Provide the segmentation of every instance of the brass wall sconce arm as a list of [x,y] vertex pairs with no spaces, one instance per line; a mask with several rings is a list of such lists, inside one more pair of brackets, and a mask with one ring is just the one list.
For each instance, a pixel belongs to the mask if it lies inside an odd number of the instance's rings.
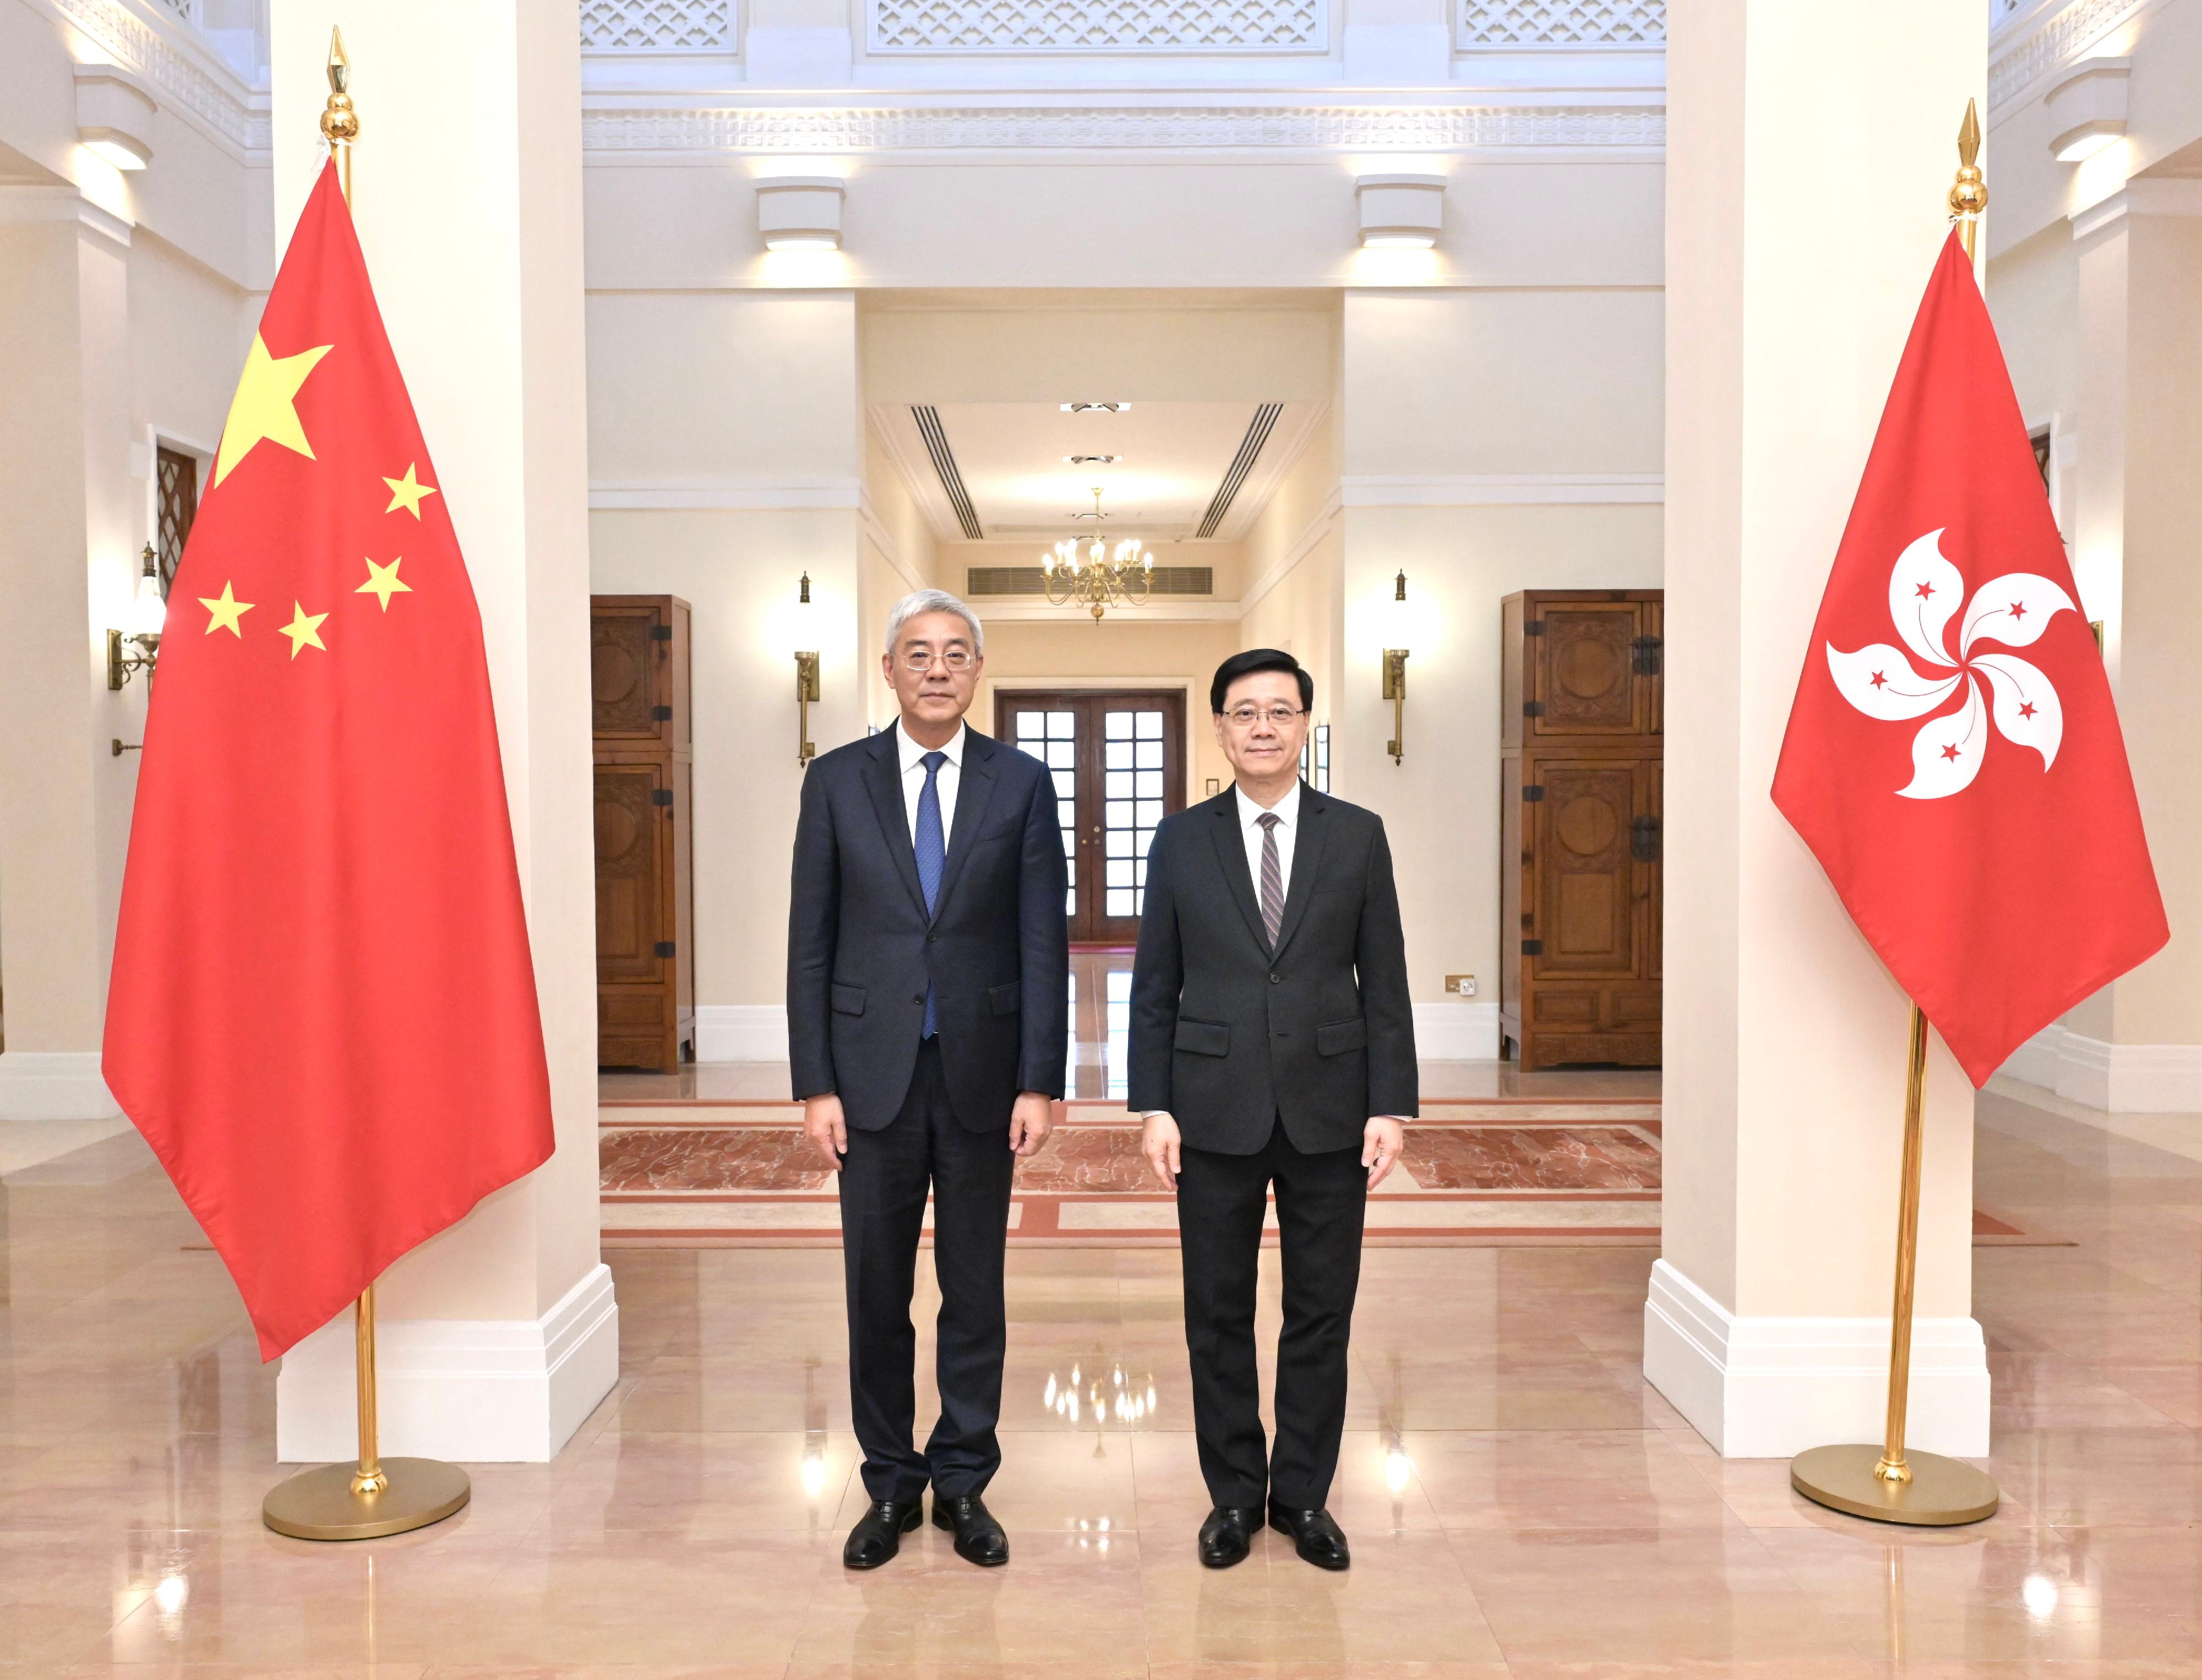
[[1406,687],[1405,676],[1409,650],[1388,649],[1384,651],[1382,698],[1393,702],[1395,710],[1394,736],[1387,744],[1387,750],[1398,766],[1404,762],[1404,706]]
[[798,703],[798,764],[806,767],[815,755],[816,749],[808,734],[808,706],[820,699],[819,653],[813,651],[798,651],[793,655],[796,667],[796,693]]

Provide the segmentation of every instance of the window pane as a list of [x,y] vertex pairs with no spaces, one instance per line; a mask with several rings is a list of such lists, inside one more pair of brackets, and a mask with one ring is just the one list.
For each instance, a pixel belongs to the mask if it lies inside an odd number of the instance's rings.
[[1133,768],[1133,743],[1127,741],[1109,741],[1104,744],[1104,765],[1106,769],[1119,769]]
[[1133,889],[1108,889],[1105,894],[1106,915],[1112,917],[1127,917],[1138,914]]
[[1050,711],[1046,714],[1049,736],[1053,739],[1070,739],[1075,734],[1075,715],[1073,711]]
[[1106,835],[1106,855],[1111,858],[1134,856],[1135,837],[1134,831],[1119,828],[1110,830]]
[[1016,717],[1016,733],[1020,741],[1029,739],[1044,739],[1045,733],[1045,715],[1039,712],[1027,710],[1019,712]]
[[1076,889],[1073,887],[1066,891],[1065,914],[1067,918],[1075,917],[1076,914]]
[[1128,800],[1108,801],[1104,805],[1104,825],[1110,828],[1134,827],[1133,802]]
[[1111,887],[1129,887],[1134,884],[1133,861],[1129,859],[1112,860],[1107,863],[1106,885]]
[[1137,734],[1139,739],[1160,740],[1163,734],[1163,715],[1159,711],[1142,711],[1137,714]]
[[1149,829],[1159,824],[1163,816],[1163,800],[1157,799],[1139,801],[1137,822],[1139,827]]
[[1136,763],[1139,768],[1159,769],[1163,766],[1163,743],[1158,740],[1138,741],[1136,747],[1137,754]]
[[1076,759],[1075,743],[1065,740],[1051,740],[1046,745],[1047,762],[1051,768],[1066,771],[1075,769]]
[[1060,809],[1069,809],[1075,799],[1074,772],[1068,769],[1057,769],[1052,773]]
[[1136,773],[1129,770],[1110,770],[1104,773],[1104,798],[1114,799],[1124,799],[1134,797],[1135,790],[1134,783]]
[[1145,799],[1161,799],[1163,796],[1163,778],[1161,770],[1142,770],[1136,772],[1136,793],[1139,798]]
[[1133,734],[1133,713],[1122,711],[1110,711],[1104,714],[1104,735],[1107,740],[1130,740]]

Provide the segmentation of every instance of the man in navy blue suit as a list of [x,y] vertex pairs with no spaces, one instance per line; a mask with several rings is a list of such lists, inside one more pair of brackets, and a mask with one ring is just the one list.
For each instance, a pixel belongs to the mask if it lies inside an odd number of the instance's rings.
[[[969,606],[942,591],[908,595],[891,613],[882,669],[902,708],[893,729],[821,755],[807,771],[793,857],[786,988],[793,1093],[805,1103],[805,1133],[840,1178],[853,1418],[870,1506],[844,1545],[845,1565],[866,1570],[886,1562],[921,1518],[924,1488],[933,1487],[934,1524],[954,1531],[958,1554],[982,1566],[1007,1562],[1007,1538],[980,1497],[1000,1461],[997,1435],[1005,1339],[1004,1259],[1014,1163],[1044,1141],[1063,1087],[1068,1045],[1067,874],[1052,777],[1037,760],[965,727],[984,657],[982,629]],[[943,1301],[936,1326],[940,1417],[921,1453],[913,1446],[915,1335],[909,1313],[927,1189],[934,1200],[934,1263]]]

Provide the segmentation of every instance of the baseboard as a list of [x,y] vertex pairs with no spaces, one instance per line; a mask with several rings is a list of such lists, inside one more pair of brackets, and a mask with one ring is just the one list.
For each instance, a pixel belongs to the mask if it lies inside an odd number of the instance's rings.
[[1447,1000],[1415,1002],[1412,1005],[1417,1058],[1436,1060],[1495,1059],[1498,1054],[1498,1007],[1495,1001]]
[[1998,1072],[2050,1090],[2067,1100],[2112,1113],[2181,1113],[2202,1111],[2202,1046],[2171,1044],[2118,1044],[2095,1039],[2053,1023],[2020,1046]]
[[786,1062],[789,1058],[787,1016],[784,1004],[745,1005],[698,1005],[695,1010],[695,1056],[698,1062]]
[[[380,1447],[385,1454],[433,1457],[456,1462],[548,1462],[612,1388],[618,1375],[618,1316],[610,1270],[600,1263],[538,1320],[380,1320],[377,1326],[378,1409]],[[349,1458],[357,1450],[353,1317],[347,1311],[284,1354],[277,1382],[277,1457],[281,1462],[330,1462]]]
[[0,1120],[56,1120],[106,1119],[121,1112],[101,1075],[101,1056],[98,1052],[59,1052],[11,1050],[0,1053]]
[[[1646,1308],[1644,1367],[1646,1376],[1725,1458],[1786,1458],[1812,1446],[1881,1441],[1886,1415],[1889,1322],[1886,1317],[1737,1317],[1664,1259],[1655,1262]],[[1975,1319],[1918,1318],[1914,1324],[1908,1405],[1908,1443],[1925,1451],[1966,1458],[1985,1457],[1989,1445],[1990,1390],[1983,1335]]]

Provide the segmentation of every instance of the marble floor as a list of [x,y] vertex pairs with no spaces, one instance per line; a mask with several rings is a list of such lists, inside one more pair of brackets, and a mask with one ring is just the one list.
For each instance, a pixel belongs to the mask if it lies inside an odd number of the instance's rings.
[[617,1388],[552,1465],[480,1466],[474,1505],[441,1527],[385,1541],[324,1548],[272,1536],[256,1520],[273,1465],[274,1392],[224,1276],[133,1134],[89,1140],[0,1178],[0,1676],[129,1673],[804,1677],[1385,1677],[1385,1680],[1749,1676],[1757,1680],[1859,1680],[1874,1676],[2190,1677],[2202,1672],[2202,1168],[2187,1150],[2202,1117],[2121,1137],[2050,1098],[2011,1087],[1981,1101],[1980,1199],[2072,1245],[1976,1249],[1976,1309],[1991,1337],[2002,1512],[1958,1532],[1888,1530],[1819,1511],[1790,1494],[1779,1462],[1721,1462],[1638,1374],[1646,1248],[1381,1248],[1369,1254],[1357,1328],[1348,1439],[1333,1506],[1356,1542],[1356,1567],[1334,1577],[1301,1565],[1273,1535],[1235,1571],[1200,1571],[1191,1542],[1203,1506],[1191,1441],[1174,1255],[1163,1251],[1014,1250],[1003,1472],[989,1494],[1016,1548],[1007,1570],[974,1571],[928,1529],[876,1575],[846,1575],[837,1547],[857,1507],[835,1255],[827,1251],[642,1249],[615,1252],[624,1367]]

